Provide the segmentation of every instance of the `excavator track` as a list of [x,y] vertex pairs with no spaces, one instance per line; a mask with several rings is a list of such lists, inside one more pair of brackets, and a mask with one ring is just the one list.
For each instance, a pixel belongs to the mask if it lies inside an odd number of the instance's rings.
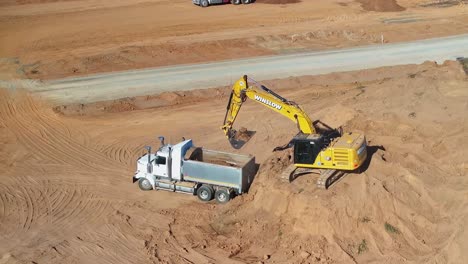
[[287,168],[283,170],[282,174],[280,176],[281,181],[289,183],[293,180],[291,180],[291,175],[297,168],[294,164],[290,164]]
[[318,188],[324,189],[328,189],[332,184],[336,182],[340,179],[346,174],[344,171],[332,170],[322,170],[318,179],[316,183]]
[[297,167],[293,164],[291,164],[283,171],[280,177],[283,180],[286,182],[290,182],[294,181],[297,177],[302,175],[312,173],[316,173],[316,169],[306,168]]
[[[316,183],[317,187],[323,189],[327,189],[333,184],[343,177],[346,173],[344,171],[334,170],[322,170],[318,179]],[[289,183],[296,179],[299,176],[312,173],[317,173],[316,169],[296,167],[294,164],[291,164],[283,171],[280,177],[283,182],[287,182]]]

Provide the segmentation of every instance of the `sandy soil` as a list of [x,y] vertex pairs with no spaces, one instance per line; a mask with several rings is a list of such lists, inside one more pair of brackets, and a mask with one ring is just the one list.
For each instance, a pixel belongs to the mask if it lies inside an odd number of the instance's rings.
[[315,1],[259,0],[254,4],[245,6],[222,5],[203,9],[193,5],[187,0],[81,0],[71,1],[49,0],[10,0],[0,2],[0,68],[11,68],[8,75],[2,70],[2,78],[23,77],[45,79],[82,75],[93,73],[187,63],[192,63],[311,50],[317,50],[380,43],[383,35],[384,42],[394,42],[464,33],[468,31],[468,19],[467,0],[449,0],[445,1],[425,0],[343,0],[337,1],[319,0]]
[[290,163],[290,151],[271,153],[273,148],[286,142],[296,133],[296,127],[289,121],[251,101],[246,102],[235,125],[256,131],[255,137],[237,152],[254,154],[261,166],[249,193],[221,206],[214,203],[201,203],[193,196],[161,191],[142,192],[131,181],[136,158],[144,152],[143,145],[159,145],[155,136],[164,135],[173,143],[183,136],[193,138],[197,145],[219,150],[232,151],[220,128],[228,95],[228,88],[206,91],[196,91],[183,97],[178,93],[154,97],[131,99],[137,102],[165,100],[165,104],[143,104],[130,108],[117,106],[105,112],[96,105],[83,105],[80,111],[61,111],[75,107],[53,109],[48,103],[38,101],[22,91],[0,90],[0,263],[316,263],[461,263],[468,258],[468,177],[468,119],[468,78],[457,62],[448,62],[441,66],[428,62],[421,65],[412,65],[353,72],[267,81],[267,85],[284,96],[301,104],[312,117],[334,126],[344,125],[345,131],[360,131],[367,135],[371,160],[362,174],[349,174],[327,191],[316,189],[314,175],[300,177],[290,184],[281,183],[278,177],[282,169]]

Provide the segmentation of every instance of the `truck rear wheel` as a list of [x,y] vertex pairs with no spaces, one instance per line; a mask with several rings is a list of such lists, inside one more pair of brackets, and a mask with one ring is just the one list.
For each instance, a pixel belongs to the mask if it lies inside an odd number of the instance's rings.
[[214,191],[212,187],[208,185],[202,185],[202,186],[198,188],[197,193],[198,198],[203,201],[209,201],[213,199],[213,197]]
[[231,0],[231,3],[234,5],[239,5],[241,2],[241,0]]
[[242,3],[245,4],[250,4],[251,0],[242,0]]
[[209,5],[209,4],[208,0],[201,0],[200,4],[202,8],[203,7],[208,7]]
[[138,180],[138,184],[140,189],[145,191],[152,190],[153,188],[149,180],[145,178],[141,178]]
[[215,198],[218,203],[222,203],[220,204],[226,203],[230,200],[231,196],[227,189],[218,189],[215,194]]

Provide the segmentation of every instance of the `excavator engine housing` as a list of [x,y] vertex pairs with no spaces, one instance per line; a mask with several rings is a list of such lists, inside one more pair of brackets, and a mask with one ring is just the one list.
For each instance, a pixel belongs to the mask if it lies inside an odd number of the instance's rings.
[[316,134],[309,135],[305,138],[294,140],[294,163],[296,167],[343,170],[351,171],[360,167],[367,157],[366,139],[363,135],[355,133],[346,133],[340,137],[334,138],[329,142],[325,136]]

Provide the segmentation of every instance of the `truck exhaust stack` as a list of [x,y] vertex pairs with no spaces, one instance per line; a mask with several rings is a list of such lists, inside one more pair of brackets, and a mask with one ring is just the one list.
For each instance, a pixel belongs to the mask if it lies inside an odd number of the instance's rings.
[[151,157],[151,146],[145,146],[145,149],[147,149],[148,160],[147,165],[147,173],[152,173]]
[[164,142],[165,138],[163,136],[159,136],[161,137],[158,137],[160,141],[161,146],[162,148],[165,144],[165,140]]

